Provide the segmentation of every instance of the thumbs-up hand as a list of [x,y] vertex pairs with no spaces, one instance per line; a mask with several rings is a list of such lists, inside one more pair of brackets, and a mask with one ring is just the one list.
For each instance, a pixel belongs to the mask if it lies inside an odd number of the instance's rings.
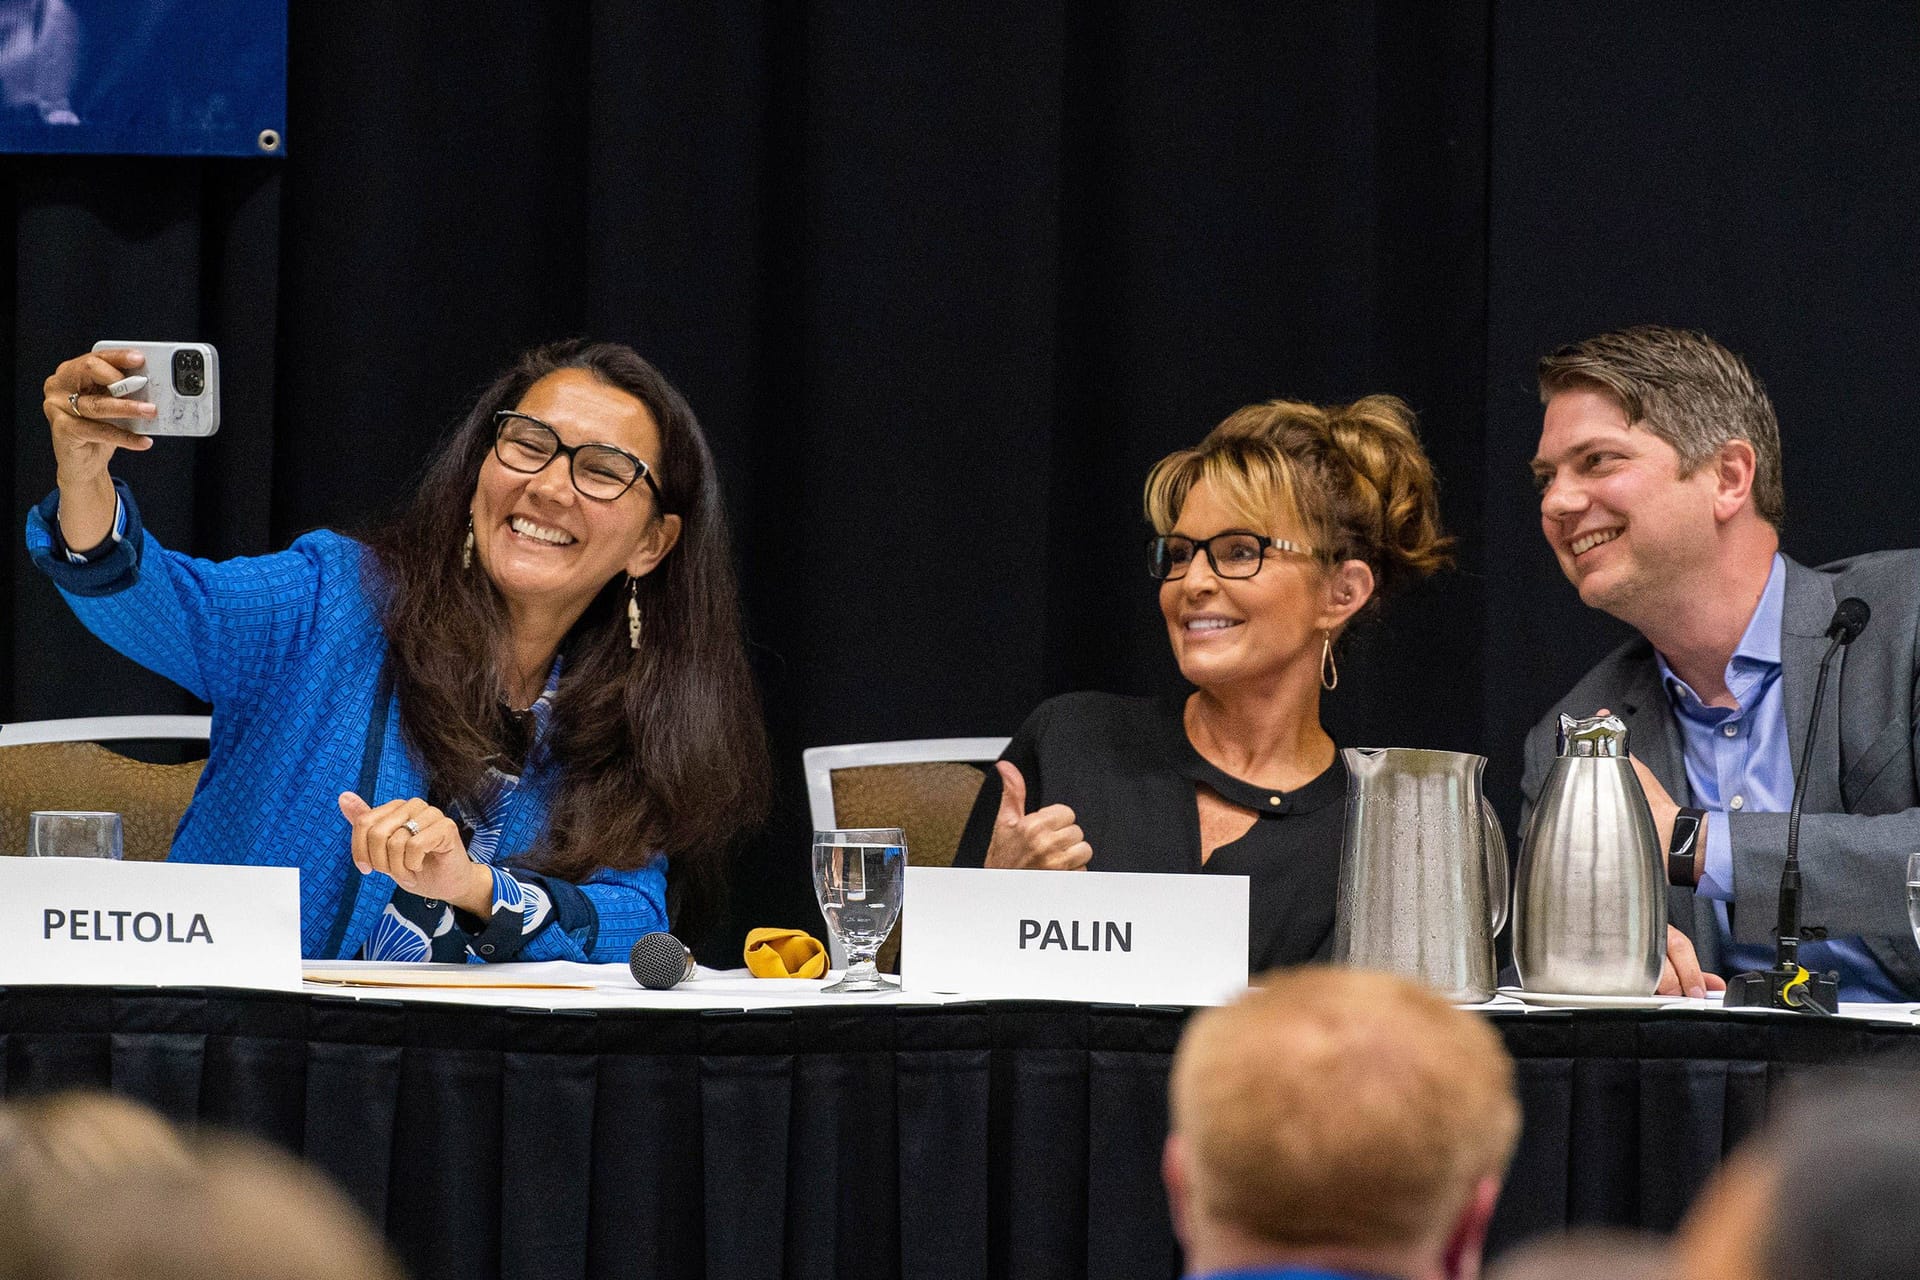
[[471,859],[461,837],[458,823],[420,798],[394,799],[374,807],[355,792],[342,792],[338,799],[339,811],[351,826],[350,855],[355,869],[363,875],[376,871],[389,875],[400,887],[427,899],[444,901],[484,918],[493,910],[493,874],[489,867]]
[[1048,805],[1031,814],[1026,812],[1027,790],[1024,777],[1013,763],[1003,760],[995,764],[1004,786],[992,838],[983,864],[989,868],[1084,870],[1093,855],[1072,809],[1062,804]]

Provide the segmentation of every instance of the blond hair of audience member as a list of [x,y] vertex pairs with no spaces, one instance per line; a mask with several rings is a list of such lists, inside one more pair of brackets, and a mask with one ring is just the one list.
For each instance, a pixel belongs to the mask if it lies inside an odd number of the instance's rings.
[[1675,1273],[1670,1247],[1664,1239],[1647,1233],[1607,1228],[1585,1228],[1535,1238],[1503,1255],[1488,1273],[1488,1280],[1673,1280]]
[[76,1094],[0,1109],[0,1280],[404,1280],[404,1273],[354,1206],[324,1176],[284,1154],[246,1138],[187,1138],[162,1118],[137,1104],[109,1096]]
[[150,1107],[110,1094],[75,1091],[16,1101],[0,1108],[0,1176],[27,1181],[54,1177],[85,1178],[111,1175],[129,1168],[190,1168],[194,1160],[178,1130]]
[[1193,1276],[1233,1268],[1290,1265],[1410,1278],[1476,1276],[1484,1237],[1520,1124],[1512,1061],[1487,1021],[1455,1009],[1428,988],[1398,977],[1349,969],[1307,967],[1274,973],[1233,1005],[1200,1013],[1189,1024],[1175,1057],[1170,1087],[1170,1132],[1162,1162],[1173,1216]]

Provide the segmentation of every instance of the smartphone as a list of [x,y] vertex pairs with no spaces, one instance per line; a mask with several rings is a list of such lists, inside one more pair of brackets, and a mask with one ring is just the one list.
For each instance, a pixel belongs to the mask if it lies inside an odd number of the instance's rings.
[[105,340],[94,343],[93,351],[132,349],[144,353],[146,363],[133,373],[145,376],[146,386],[127,392],[121,399],[154,403],[157,413],[151,418],[119,420],[119,424],[142,434],[199,437],[213,436],[219,427],[219,376],[217,351],[207,343]]

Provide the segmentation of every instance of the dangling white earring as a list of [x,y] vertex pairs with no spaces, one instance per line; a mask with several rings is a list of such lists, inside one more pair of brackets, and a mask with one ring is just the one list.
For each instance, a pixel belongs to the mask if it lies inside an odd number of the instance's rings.
[[1323,651],[1320,680],[1323,688],[1329,691],[1336,690],[1340,676],[1331,649],[1331,631],[1323,631]]
[[472,564],[475,536],[471,514],[468,519],[462,549],[461,563],[463,569],[470,569]]
[[627,620],[630,648],[637,651],[640,647],[642,624],[641,615],[637,600],[638,579],[629,575],[629,598],[627,606]]

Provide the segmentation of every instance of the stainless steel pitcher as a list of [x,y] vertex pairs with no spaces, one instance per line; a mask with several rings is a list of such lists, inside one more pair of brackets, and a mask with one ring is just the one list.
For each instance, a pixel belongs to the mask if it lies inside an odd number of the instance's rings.
[[1666,917],[1664,859],[1647,801],[1628,756],[1628,730],[1617,716],[1579,719],[1562,715],[1558,736],[1558,757],[1546,779],[1523,838],[1514,906],[1514,958],[1523,985],[1527,990],[1588,995],[1646,996],[1654,992],[1660,975]]
[[1458,1003],[1490,1000],[1495,988],[1494,938],[1507,921],[1509,883],[1506,844],[1497,818],[1483,797],[1480,781],[1486,758],[1473,754],[1402,748],[1347,748],[1342,753],[1349,777],[1333,954],[1338,961],[1421,979]]

